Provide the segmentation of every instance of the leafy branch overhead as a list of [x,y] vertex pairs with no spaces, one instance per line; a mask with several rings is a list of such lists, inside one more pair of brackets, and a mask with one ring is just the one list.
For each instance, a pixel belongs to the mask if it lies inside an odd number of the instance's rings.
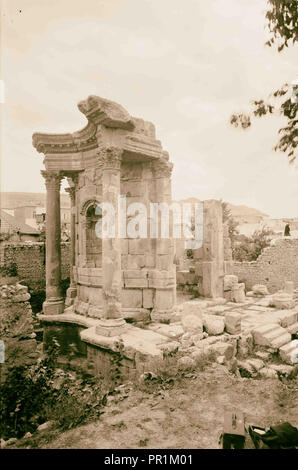
[[[293,86],[286,83],[280,89],[269,95],[266,103],[263,99],[257,100],[253,100],[251,104],[252,108],[250,112],[243,113],[243,112],[232,114],[230,121],[231,125],[245,129],[250,128],[252,119],[270,114],[280,115],[286,119],[286,125],[278,130],[279,139],[274,148],[275,151],[282,151],[288,155],[290,163],[293,163],[297,156],[298,132],[298,121],[297,117],[298,103],[298,95],[294,96],[295,91]],[[298,0],[268,0],[268,9],[266,15],[268,23],[267,27],[272,36],[265,44],[270,47],[276,44],[279,52],[289,45],[295,45],[298,39]],[[295,84],[296,89],[298,84]]]

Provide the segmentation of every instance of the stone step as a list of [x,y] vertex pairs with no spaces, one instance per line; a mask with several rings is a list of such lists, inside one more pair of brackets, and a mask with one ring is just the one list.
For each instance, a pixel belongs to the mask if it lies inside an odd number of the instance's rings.
[[298,322],[295,323],[287,327],[287,331],[292,335],[298,334]]
[[277,324],[268,324],[255,328],[252,332],[255,344],[263,346],[267,346],[276,349],[291,341],[291,336],[285,328],[283,328]]
[[294,340],[284,345],[279,349],[279,353],[282,360],[289,364],[298,364],[298,340]]

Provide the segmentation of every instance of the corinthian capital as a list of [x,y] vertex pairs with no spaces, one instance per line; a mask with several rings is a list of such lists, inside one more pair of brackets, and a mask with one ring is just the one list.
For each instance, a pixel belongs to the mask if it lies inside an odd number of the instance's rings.
[[72,206],[75,205],[75,188],[74,186],[70,186],[72,187],[65,188],[65,191],[70,195],[71,203]]
[[53,190],[60,191],[61,179],[62,181],[63,177],[59,171],[50,171],[42,170],[41,173],[44,178],[45,178],[45,182],[47,190]]
[[155,178],[170,178],[171,176],[172,171],[173,167],[173,164],[166,160],[161,159],[155,160],[157,161],[152,162],[152,170]]
[[99,162],[99,166],[103,169],[115,169],[120,170],[121,162],[122,159],[123,149],[116,147],[110,147],[108,148],[104,148],[100,149],[98,153],[99,159],[98,164]]

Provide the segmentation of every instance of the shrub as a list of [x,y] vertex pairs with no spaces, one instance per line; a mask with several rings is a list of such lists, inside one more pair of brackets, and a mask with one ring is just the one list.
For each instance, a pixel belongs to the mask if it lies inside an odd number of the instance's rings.
[[16,277],[18,274],[17,264],[14,262],[12,262],[10,263],[0,267],[0,272],[2,276],[12,277]]
[[7,439],[11,437],[21,437],[27,432],[34,432],[40,423],[50,420],[56,421],[62,429],[68,429],[100,415],[101,409],[106,399],[106,393],[104,389],[102,380],[83,373],[77,374],[57,368],[57,361],[59,350],[58,343],[54,342],[53,346],[49,349],[47,355],[36,364],[32,366],[26,366],[14,367],[9,370],[4,383],[0,387],[0,434],[3,439]]

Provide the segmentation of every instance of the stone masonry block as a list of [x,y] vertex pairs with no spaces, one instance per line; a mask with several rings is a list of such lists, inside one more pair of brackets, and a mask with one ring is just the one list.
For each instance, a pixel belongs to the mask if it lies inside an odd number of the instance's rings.
[[147,309],[153,308],[153,307],[154,289],[144,289],[142,290],[143,296],[143,308],[149,308]]
[[270,347],[276,349],[291,341],[291,335],[287,331],[287,330],[276,324],[267,324],[253,330],[252,333],[255,345],[257,345]]

